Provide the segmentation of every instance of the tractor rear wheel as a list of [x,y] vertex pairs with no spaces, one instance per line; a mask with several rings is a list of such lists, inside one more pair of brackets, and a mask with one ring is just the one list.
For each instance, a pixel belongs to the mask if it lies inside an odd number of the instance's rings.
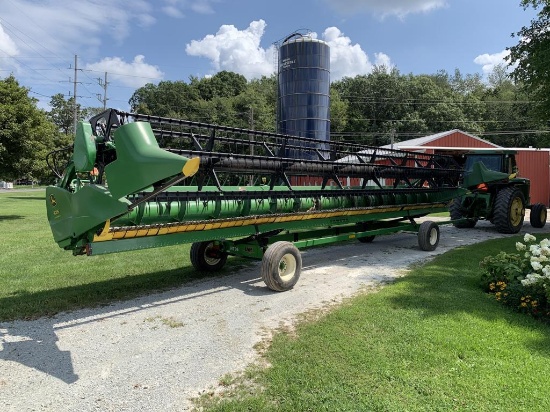
[[212,272],[220,270],[225,265],[228,256],[227,253],[221,251],[219,245],[212,241],[205,241],[203,242],[197,242],[192,244],[190,251],[190,260],[195,269],[202,271]]
[[512,186],[505,188],[498,193],[495,202],[493,217],[493,222],[497,229],[497,231],[501,233],[512,234],[519,232],[523,224],[525,212],[525,199],[523,194],[520,189]]
[[278,241],[269,246],[263,257],[261,267],[261,277],[269,289],[276,291],[286,291],[292,289],[299,279],[302,266],[302,260],[300,252],[293,243],[282,241]]
[[[454,198],[449,207],[449,209],[451,220],[457,220],[467,218],[464,216],[462,204],[463,200],[462,196]],[[453,225],[458,228],[474,228],[477,222],[477,219],[473,218],[468,218],[470,219],[454,222],[453,221]]]
[[537,228],[544,228],[547,218],[547,209],[545,205],[540,203],[536,203],[531,206],[530,217],[530,223],[532,227]]
[[440,234],[439,226],[435,222],[429,221],[425,221],[420,225],[418,233],[418,243],[421,250],[426,251],[432,251],[436,249],[439,242]]

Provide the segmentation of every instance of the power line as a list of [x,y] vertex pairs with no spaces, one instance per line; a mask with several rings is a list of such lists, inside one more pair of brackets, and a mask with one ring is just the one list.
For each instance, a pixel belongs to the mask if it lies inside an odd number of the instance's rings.
[[36,92],[31,89],[30,88],[29,93],[30,93],[41,96],[42,97],[52,98],[50,97],[52,96],[49,96]]
[[[28,14],[25,11],[18,7],[18,5],[11,0],[6,0],[9,2],[22,14],[28,18],[28,20],[32,22],[34,26],[40,29],[44,33],[51,39],[57,42],[57,39],[54,37],[38,23]],[[56,57],[56,54],[43,45],[43,41],[37,41],[28,35],[22,32],[21,30],[17,29],[27,37]],[[67,50],[71,55],[75,54],[74,52]],[[58,58],[62,59],[59,55]],[[6,21],[5,19],[2,20]],[[16,26],[11,25],[14,27]]]
[[[157,77],[141,76],[137,75],[133,75],[109,71],[108,73],[112,75],[119,76],[137,78],[141,79],[156,80],[162,80]],[[104,71],[99,70],[87,69],[83,69],[83,71],[93,72],[98,73],[104,73]]]
[[[15,37],[25,44],[29,48],[37,53],[39,57],[33,57],[36,58],[41,58],[45,60],[52,68],[52,70],[62,72],[60,68],[55,66],[44,56],[35,48],[24,40],[24,39],[15,33],[15,30],[23,35],[49,52],[56,55],[52,52],[42,44],[44,42],[38,42],[27,34],[22,31],[13,25],[4,18],[0,17],[0,22],[3,22],[3,27],[7,29]],[[14,57],[15,56],[8,56],[24,65],[35,72],[39,70],[44,71],[49,69],[38,69],[32,68]],[[57,60],[58,59],[64,60],[60,57],[56,56]],[[21,59],[26,57],[20,56]],[[10,28],[6,27],[7,24]]]
[[[36,73],[45,79],[50,81],[54,81],[53,80],[48,78],[38,71],[29,66],[25,63],[22,61],[21,61],[15,57],[12,56],[11,58],[21,65]],[[8,54],[5,50],[1,49],[0,50],[0,51],[5,53]]]
[[491,100],[481,99],[474,101],[459,101],[451,99],[445,100],[446,99],[429,100],[418,98],[411,98],[405,99],[398,97],[383,97],[373,98],[348,95],[340,95],[344,100],[350,102],[355,103],[386,104],[396,102],[393,104],[407,105],[405,104],[418,105],[445,104],[470,105],[478,103],[503,104],[537,104],[541,101],[527,100]]

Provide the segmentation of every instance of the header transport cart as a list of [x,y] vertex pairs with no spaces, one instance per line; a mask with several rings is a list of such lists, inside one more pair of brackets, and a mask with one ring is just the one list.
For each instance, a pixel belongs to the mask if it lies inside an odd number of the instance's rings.
[[418,224],[416,219],[435,212],[446,211],[448,202],[467,192],[459,186],[462,170],[453,157],[371,147],[348,142],[326,141],[118,111],[110,109],[78,125],[74,145],[48,154],[48,162],[58,177],[58,185],[47,187],[47,213],[54,239],[61,247],[76,254],[95,255],[187,243],[192,243],[190,256],[193,266],[199,270],[214,271],[223,267],[229,255],[261,259],[261,277],[270,289],[280,292],[292,288],[299,278],[302,262],[299,248],[321,245],[352,239],[367,243],[373,240],[375,236],[403,231],[417,232],[419,247],[424,250],[435,250],[439,241],[439,226],[431,220]]

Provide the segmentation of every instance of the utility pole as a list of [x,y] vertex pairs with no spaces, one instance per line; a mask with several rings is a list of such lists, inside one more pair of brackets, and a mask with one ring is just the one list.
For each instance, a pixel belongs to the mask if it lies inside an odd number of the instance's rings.
[[74,96],[73,118],[74,132],[76,136],[77,122],[78,117],[77,98],[77,55],[75,55],[74,62],[74,92],[73,96]]
[[105,111],[106,107],[106,103],[108,99],[107,96],[107,87],[109,83],[107,80],[107,72],[105,72],[104,79],[98,78],[98,83],[104,90],[103,97],[102,99],[100,94],[97,95],[98,100],[103,102],[103,108]]

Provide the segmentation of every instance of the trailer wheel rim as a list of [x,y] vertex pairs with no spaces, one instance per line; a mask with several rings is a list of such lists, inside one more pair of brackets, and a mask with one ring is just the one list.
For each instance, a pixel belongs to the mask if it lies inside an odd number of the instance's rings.
[[438,231],[436,227],[434,227],[430,230],[429,235],[429,243],[430,245],[434,245],[437,244],[438,238]]
[[297,266],[297,262],[295,256],[290,253],[286,253],[288,254],[283,255],[279,263],[278,272],[281,279],[286,282],[293,278],[296,272]]
[[515,197],[512,202],[510,212],[510,223],[514,226],[516,226],[520,224],[523,216],[523,203],[520,197]]
[[210,266],[214,266],[219,263],[221,259],[220,258],[216,256],[215,248],[213,244],[209,244],[205,249],[204,254],[204,262]]
[[547,218],[547,212],[546,207],[542,207],[544,208],[541,208],[540,216],[540,220],[541,222],[545,222]]

